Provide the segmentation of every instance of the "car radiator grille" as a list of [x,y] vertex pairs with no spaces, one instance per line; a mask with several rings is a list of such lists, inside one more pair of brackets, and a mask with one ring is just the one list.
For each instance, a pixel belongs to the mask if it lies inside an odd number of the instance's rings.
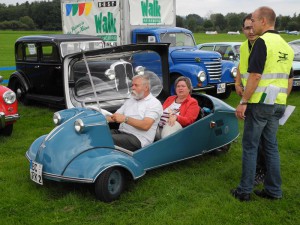
[[221,79],[222,71],[222,67],[221,62],[217,59],[213,60],[215,61],[210,61],[204,62],[205,67],[206,67],[209,74],[210,80],[219,80]]

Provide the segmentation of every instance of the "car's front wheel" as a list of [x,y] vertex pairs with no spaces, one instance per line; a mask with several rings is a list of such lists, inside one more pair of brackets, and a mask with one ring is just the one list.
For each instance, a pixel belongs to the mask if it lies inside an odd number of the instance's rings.
[[118,199],[123,191],[124,191],[126,178],[125,180],[125,174],[123,169],[117,167],[113,167],[104,171],[97,179],[95,183],[95,190],[96,198],[102,201],[107,202],[111,202]]

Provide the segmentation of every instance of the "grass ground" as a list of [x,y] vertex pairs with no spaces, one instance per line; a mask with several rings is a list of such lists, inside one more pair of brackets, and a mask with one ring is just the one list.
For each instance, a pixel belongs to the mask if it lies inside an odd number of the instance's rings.
[[[237,186],[241,173],[241,140],[243,123],[239,122],[241,135],[233,144],[229,152],[223,155],[206,155],[166,167],[151,171],[145,176],[131,184],[128,191],[123,194],[120,200],[109,204],[96,201],[89,185],[76,185],[64,183],[47,182],[43,187],[35,184],[29,179],[29,164],[24,155],[31,143],[38,137],[51,131],[53,127],[52,122],[53,109],[34,106],[20,106],[21,119],[16,123],[11,137],[0,137],[0,224],[6,225],[41,224],[117,224],[202,224],[209,225],[224,224],[233,225],[288,224],[293,225],[300,224],[299,205],[300,207],[299,172],[300,156],[299,147],[300,113],[299,90],[294,90],[288,100],[288,104],[297,106],[295,111],[284,126],[279,127],[278,138],[281,160],[284,198],[279,201],[266,200],[253,196],[253,201],[248,203],[239,202],[229,194],[229,190]],[[0,32],[0,67],[14,65],[13,56],[13,45],[3,46],[3,32]],[[238,104],[239,98],[234,92],[226,102],[234,107]],[[23,35],[17,32],[13,32],[4,35],[12,44],[17,37]],[[224,35],[224,41],[230,41],[233,36]],[[219,36],[211,36],[210,41],[221,41],[212,39]]]

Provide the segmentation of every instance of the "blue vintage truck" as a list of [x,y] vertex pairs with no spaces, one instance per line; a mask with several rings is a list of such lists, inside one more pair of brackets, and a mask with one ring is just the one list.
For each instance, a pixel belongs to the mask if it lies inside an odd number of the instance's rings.
[[[62,11],[63,33],[86,34],[91,34],[102,38],[108,46],[143,43],[170,43],[169,52],[170,79],[172,84],[178,76],[185,76],[191,79],[193,86],[193,92],[203,91],[223,99],[229,97],[235,78],[237,69],[231,61],[222,60],[221,55],[215,52],[201,51],[197,49],[196,43],[192,31],[182,28],[176,26],[176,0],[126,0],[104,1],[95,1],[91,2],[83,0],[62,0],[61,7]],[[171,92],[175,91],[171,87]],[[151,67],[151,63],[147,64]],[[147,61],[151,62],[153,59]]]

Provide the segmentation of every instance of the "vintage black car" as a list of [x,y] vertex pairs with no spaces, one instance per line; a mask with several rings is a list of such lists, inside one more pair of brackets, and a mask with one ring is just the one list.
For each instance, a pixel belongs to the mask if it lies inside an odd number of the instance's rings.
[[63,78],[63,67],[62,63],[63,59],[66,55],[79,52],[83,50],[85,51],[99,49],[104,47],[104,42],[99,37],[87,35],[61,34],[49,35],[25,36],[18,39],[15,44],[15,53],[16,71],[12,73],[9,79],[8,87],[16,93],[18,101],[21,103],[26,104],[31,101],[35,101],[61,108],[65,108],[65,98]]

